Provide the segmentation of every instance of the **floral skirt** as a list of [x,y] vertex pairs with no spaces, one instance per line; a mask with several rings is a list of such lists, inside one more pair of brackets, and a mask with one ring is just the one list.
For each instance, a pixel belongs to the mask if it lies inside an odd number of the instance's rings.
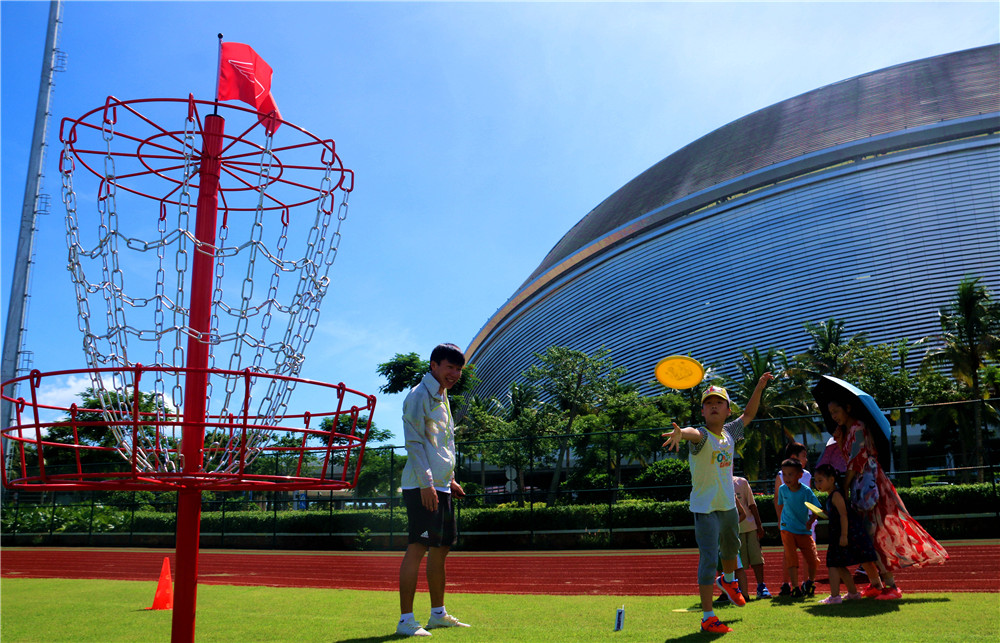
[[875,507],[865,514],[868,530],[877,551],[882,562],[888,570],[892,571],[907,567],[944,563],[949,557],[946,551],[907,511],[895,488],[882,470],[878,469],[876,480],[879,491],[879,498]]

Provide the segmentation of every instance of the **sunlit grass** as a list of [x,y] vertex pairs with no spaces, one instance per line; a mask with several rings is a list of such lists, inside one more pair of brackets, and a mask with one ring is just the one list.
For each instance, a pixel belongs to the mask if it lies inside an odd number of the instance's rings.
[[[716,613],[736,631],[725,636],[727,641],[886,641],[939,643],[943,641],[1000,641],[1000,593],[909,594],[899,601],[868,600],[836,606],[821,606],[813,599],[797,602],[753,601],[744,608],[720,608]],[[434,630],[433,640],[466,643],[512,641],[623,641],[706,640],[698,630],[700,616],[696,597],[623,597],[449,594],[448,609],[474,626],[467,630]],[[197,642],[224,641],[352,642],[392,640],[399,604],[395,592],[201,585],[198,592]],[[170,640],[171,611],[147,611],[156,590],[156,582],[4,578],[0,584],[2,607],[0,635],[4,643],[51,642],[160,642]],[[625,629],[612,632],[615,611],[623,602],[626,607]],[[426,595],[418,595],[418,618],[426,619]]]

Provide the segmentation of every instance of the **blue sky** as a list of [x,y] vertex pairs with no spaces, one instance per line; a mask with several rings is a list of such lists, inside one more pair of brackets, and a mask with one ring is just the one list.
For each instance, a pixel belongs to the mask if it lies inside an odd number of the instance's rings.
[[[382,383],[374,368],[397,353],[416,352],[426,358],[436,342],[451,341],[464,348],[569,228],[615,190],[659,160],[701,136],[757,109],[828,84],[902,62],[998,42],[1000,35],[998,3],[696,3],[66,2],[59,48],[68,54],[68,70],[57,75],[44,191],[52,195],[52,214],[40,218],[26,344],[42,372],[85,367],[72,286],[65,268],[66,250],[57,161],[59,121],[101,106],[109,94],[121,99],[161,97],[210,99],[214,88],[218,31],[228,40],[250,44],[274,69],[273,92],[285,120],[333,140],[357,180],[329,295],[308,352],[303,376],[377,394]],[[2,151],[2,320],[6,315],[49,3],[0,1],[0,147]],[[402,395],[380,395],[375,422],[399,435]],[[67,402],[86,385],[66,380],[48,390],[52,400]],[[292,399],[292,410],[327,410],[327,400]]]

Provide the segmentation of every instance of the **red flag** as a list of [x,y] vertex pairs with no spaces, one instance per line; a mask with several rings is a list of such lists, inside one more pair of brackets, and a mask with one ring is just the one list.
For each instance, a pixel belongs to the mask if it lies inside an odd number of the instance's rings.
[[264,123],[268,133],[273,134],[280,124],[274,117],[280,120],[281,116],[270,90],[271,86],[272,69],[251,47],[245,44],[233,42],[223,42],[221,46],[218,86],[218,100],[240,100],[254,107],[260,115],[260,122]]

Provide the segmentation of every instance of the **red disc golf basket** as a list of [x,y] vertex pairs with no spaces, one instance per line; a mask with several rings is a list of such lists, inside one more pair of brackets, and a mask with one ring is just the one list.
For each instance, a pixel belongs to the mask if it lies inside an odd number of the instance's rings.
[[[317,329],[321,302],[333,284],[329,273],[336,258],[354,173],[344,167],[332,140],[323,140],[298,127],[242,107],[188,99],[148,99],[121,101],[109,96],[104,106],[62,123],[60,164],[70,270],[77,297],[86,369],[32,374],[3,383],[2,394],[16,406],[16,420],[5,432],[13,466],[2,471],[4,486],[40,490],[178,490],[176,585],[172,641],[193,641],[202,490],[260,490],[348,489],[356,485],[376,399],[346,387],[299,378],[305,347]],[[38,389],[54,377],[76,376],[90,382],[90,404],[65,408],[43,404]],[[291,475],[264,474],[253,462],[269,453],[297,463]],[[295,390],[326,406],[316,412],[293,413],[288,409]],[[79,214],[76,193],[92,195],[97,205],[87,217]],[[85,466],[95,452],[109,454],[102,472]],[[219,109],[229,117],[231,134]]]

